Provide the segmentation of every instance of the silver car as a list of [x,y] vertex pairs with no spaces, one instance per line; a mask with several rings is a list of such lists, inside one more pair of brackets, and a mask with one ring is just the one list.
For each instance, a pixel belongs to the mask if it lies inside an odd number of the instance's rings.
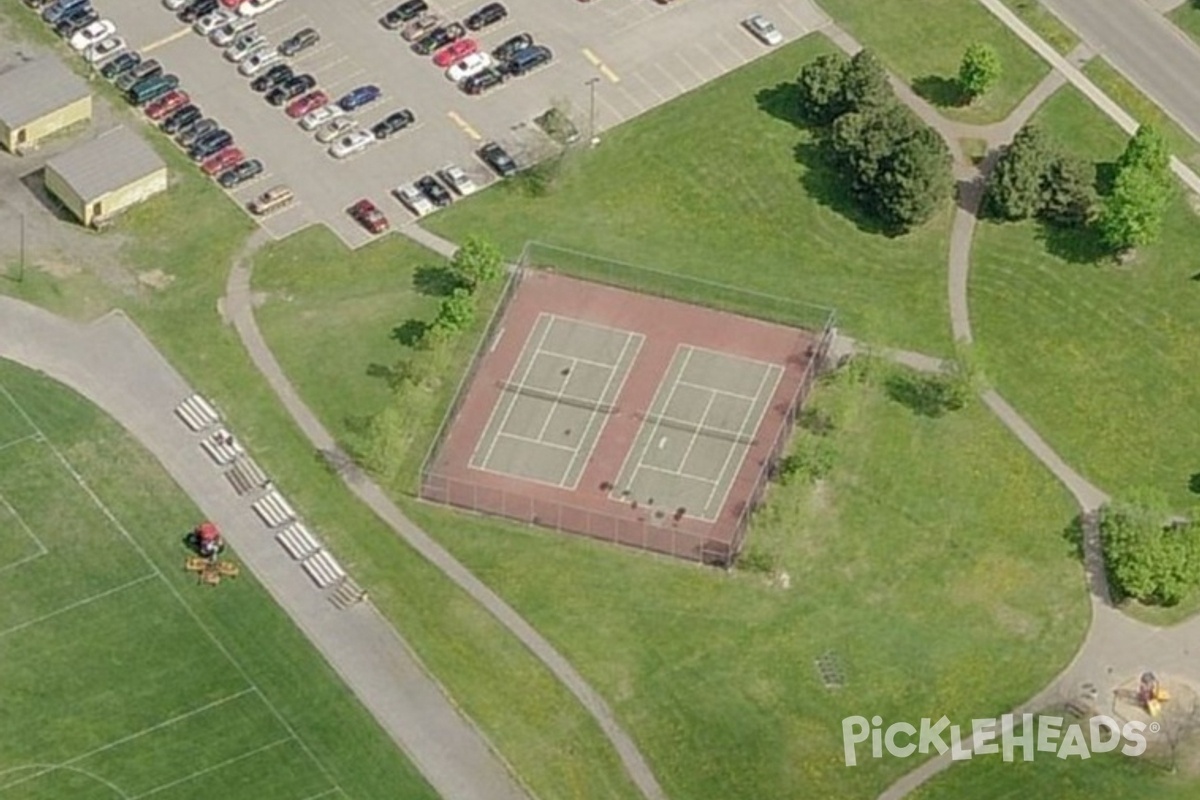
[[783,42],[783,37],[774,24],[761,14],[755,14],[745,19],[743,24],[746,29],[768,46],[777,46]]
[[417,217],[421,217],[435,210],[430,200],[418,189],[412,183],[400,185],[393,190],[395,197]]

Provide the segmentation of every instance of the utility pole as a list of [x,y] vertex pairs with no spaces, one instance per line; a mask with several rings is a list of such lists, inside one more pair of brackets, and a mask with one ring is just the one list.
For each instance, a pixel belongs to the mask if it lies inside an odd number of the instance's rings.
[[589,127],[590,141],[590,145],[594,147],[599,143],[599,138],[596,134],[595,120],[596,118],[596,87],[600,80],[598,77],[594,77],[585,82],[590,88],[590,122]]

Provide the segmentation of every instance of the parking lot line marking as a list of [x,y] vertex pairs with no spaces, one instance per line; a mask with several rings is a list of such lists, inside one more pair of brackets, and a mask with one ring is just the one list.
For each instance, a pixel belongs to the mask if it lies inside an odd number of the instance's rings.
[[809,32],[809,26],[807,21],[801,19],[794,14],[787,8],[786,4],[779,4],[778,7],[781,11],[801,28],[802,33],[799,35],[803,35]]
[[674,53],[675,57],[695,74],[701,84],[702,84],[708,81],[701,72],[683,55],[682,51],[677,51]]
[[598,68],[601,73],[610,81],[615,84],[620,82],[620,77],[613,72],[607,65],[601,64]]
[[448,117],[460,127],[468,136],[477,141],[481,141],[483,138],[481,134],[472,127],[455,111],[447,112]]
[[686,92],[687,89],[681,81],[672,73],[666,70],[657,60],[654,65],[660,72],[674,83],[675,83],[681,93]]
[[589,48],[582,48],[582,53],[592,65],[599,66],[603,62]]
[[667,98],[648,80],[642,72],[638,71],[633,73],[634,77],[636,78],[649,89],[652,94],[661,102]]
[[168,36],[158,41],[152,43],[141,48],[141,53],[147,53],[186,36],[192,32],[192,28],[189,26],[183,28]]
[[734,45],[721,34],[719,33],[717,38],[728,50],[734,54],[736,63],[739,65],[747,63],[749,57],[744,54]]
[[723,73],[728,72],[731,68],[726,66],[721,60],[717,58],[713,52],[709,48],[705,47],[703,43],[697,42],[696,47],[718,66],[722,74]]

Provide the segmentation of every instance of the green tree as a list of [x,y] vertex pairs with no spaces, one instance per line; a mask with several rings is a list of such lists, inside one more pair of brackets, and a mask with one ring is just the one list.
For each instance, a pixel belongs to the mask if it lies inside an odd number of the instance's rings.
[[1139,166],[1132,166],[1117,173],[1111,194],[1104,201],[1097,221],[1102,238],[1114,251],[1121,252],[1146,245],[1156,240],[1160,233],[1163,219],[1170,197],[1170,187],[1149,169]]
[[468,328],[475,319],[476,309],[476,301],[474,296],[467,288],[458,288],[441,301],[437,315],[432,323],[434,327],[440,326],[455,334]]
[[880,106],[897,102],[886,71],[881,63],[870,50],[862,49],[850,59],[842,75],[842,94],[845,111],[860,111],[867,108]]
[[817,57],[803,66],[797,79],[800,111],[803,118],[816,125],[827,125],[847,110],[843,86],[845,75],[850,63],[848,57],[838,51]]
[[1118,171],[1139,167],[1145,168],[1155,175],[1161,177],[1164,182],[1169,181],[1170,155],[1166,141],[1161,132],[1153,126],[1142,124],[1130,139],[1117,163]]
[[1001,61],[995,49],[985,43],[972,43],[966,50],[960,65],[958,79],[960,88],[967,97],[974,99],[984,94],[998,82],[1002,73]]
[[1050,222],[1067,227],[1080,227],[1088,223],[1094,215],[1097,201],[1095,164],[1090,161],[1070,154],[1060,153],[1050,162],[1045,181],[1044,205],[1040,215]]
[[387,482],[394,480],[398,475],[412,442],[414,432],[420,428],[411,417],[412,406],[403,401],[394,393],[388,404],[371,418],[367,427],[361,456],[364,466],[377,476]]
[[1034,125],[1026,125],[1017,132],[1011,143],[1003,149],[988,179],[986,194],[987,211],[1000,219],[1015,220],[1025,219],[1038,215],[1044,207],[1044,186],[1049,167],[1054,158],[1053,147],[1041,128]]
[[457,249],[451,259],[450,267],[464,285],[472,292],[481,285],[492,282],[504,274],[504,266],[502,254],[497,246],[488,241],[476,236],[468,236],[464,243]]
[[1172,524],[1168,522],[1169,514],[1162,502],[1135,501],[1111,504],[1101,509],[1099,523],[1100,538],[1110,582],[1122,596],[1135,598],[1147,603],[1173,605],[1184,599],[1200,582],[1200,526],[1194,521]]

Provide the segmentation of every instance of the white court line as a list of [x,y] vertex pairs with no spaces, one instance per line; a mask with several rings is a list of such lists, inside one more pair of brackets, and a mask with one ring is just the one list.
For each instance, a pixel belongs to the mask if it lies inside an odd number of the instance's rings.
[[565,392],[566,387],[569,383],[571,375],[578,363],[575,359],[571,358],[571,363],[565,368],[567,372],[561,385],[557,391],[554,403],[544,420],[538,434],[538,442],[542,441],[554,413],[561,404],[560,402],[562,398],[566,397]]
[[[618,360],[613,366],[600,397],[600,402],[604,403],[613,379],[625,357],[631,342],[637,340],[637,345],[634,355],[635,361],[644,339],[644,335],[627,333],[625,342]],[[574,464],[582,450],[583,444],[587,439],[596,418],[601,414],[593,409],[575,452],[564,474],[564,479],[570,474]],[[619,397],[625,382],[632,369],[632,363],[630,368],[626,369],[613,399]],[[564,483],[564,488],[575,489],[582,477],[583,469],[568,488]],[[602,435],[604,425],[602,424],[600,433],[592,443],[589,453],[593,452]]]
[[[768,375],[775,375],[768,394],[767,405],[759,412],[759,417],[754,426],[755,430],[761,423],[764,415],[770,404],[770,398],[774,393],[783,370],[777,365],[770,365],[770,369],[766,370],[760,380],[758,395],[761,395]],[[736,480],[736,470],[733,478],[727,481],[725,491],[714,515],[714,519],[723,507]],[[727,452],[726,458],[718,475],[718,480],[724,478],[729,462],[738,446],[733,444]],[[758,396],[747,410],[740,427],[743,431],[748,418],[758,400]],[[714,484],[705,505],[705,509],[709,508],[718,484]],[[742,457],[742,463],[750,449],[750,445],[746,445]]]
[[35,433],[23,437],[0,444],[0,452],[11,447],[30,441],[40,441],[40,437]]
[[716,480],[684,472],[680,470],[670,470],[665,468],[647,464],[642,464],[641,469],[653,471],[672,476],[685,478],[707,484],[716,484]]
[[[611,369],[615,367],[616,363],[606,363],[571,355],[548,349],[541,349],[541,353],[566,359],[573,360],[577,362],[603,368]],[[631,334],[625,333],[625,337],[627,340]]]
[[698,384],[688,381],[681,380],[680,384],[693,388],[700,389],[728,396],[746,400],[756,401],[758,397],[711,387],[707,385]]
[[709,397],[699,424],[693,426],[692,434],[687,447],[681,460],[677,471],[682,474],[682,468],[691,452],[702,431],[705,427],[704,422],[707,418],[710,412],[716,397],[715,392],[710,392]]
[[289,742],[293,739],[288,737],[276,741],[217,763],[165,784],[135,796],[130,800],[140,800],[166,790],[190,781],[202,776],[252,757]]
[[56,610],[6,629],[0,631],[0,638],[7,636],[82,607],[101,600],[155,578],[157,574],[151,573],[139,577],[126,583],[109,589],[102,592],[67,605]]
[[626,329],[609,326],[593,322],[587,322],[568,317],[561,316],[551,312],[546,314],[553,320],[560,321],[571,325],[577,327],[589,328],[600,331],[619,335],[623,337],[627,337],[631,335],[638,335]]
[[[687,351],[682,365],[676,376],[663,408],[668,408],[678,386],[678,378],[683,375],[694,350],[689,345],[678,345],[672,359],[673,364],[681,349]],[[634,482],[637,474],[644,462],[645,453],[656,438],[659,428],[658,423],[655,423],[652,433],[643,444],[638,456],[637,464],[634,468],[633,472],[627,479],[630,484]],[[652,409],[656,407],[662,388],[661,382],[649,407]],[[619,478],[625,471],[629,458],[632,454],[632,448],[617,477]],[[614,487],[614,490],[625,490],[629,487]]]
[[727,360],[737,360],[759,365],[765,368],[778,368],[779,366],[776,362],[760,360],[736,354],[695,345],[690,345],[691,349],[707,353],[721,357]]
[[[509,375],[509,383],[523,387],[528,376],[553,323],[553,315],[541,313],[528,335],[521,351],[522,356],[526,351],[533,339],[538,326],[544,318],[548,320],[534,349],[533,353],[522,374],[520,381],[514,384],[512,378],[518,367],[520,360],[515,363]],[[516,401],[515,396],[506,409],[503,417],[495,433],[499,434],[505,427],[515,405]],[[506,390],[502,390],[501,399],[494,405],[484,432],[490,430],[496,413],[499,409]],[[496,443],[495,435],[479,467],[486,470]],[[477,449],[468,463],[474,462]]]
[[512,439],[533,444],[549,447],[555,449],[576,453],[576,448],[543,440],[501,431],[498,435]]
[[247,684],[254,688],[272,714],[331,785],[341,787],[326,766],[300,737],[293,726],[250,677],[245,668],[185,599],[176,586],[169,580],[156,563],[68,460],[58,449],[1,382],[0,392],[19,412],[31,428],[42,438],[46,445],[79,486],[88,496],[106,518],[115,526],[127,543],[150,568],[206,637],[233,667]]

